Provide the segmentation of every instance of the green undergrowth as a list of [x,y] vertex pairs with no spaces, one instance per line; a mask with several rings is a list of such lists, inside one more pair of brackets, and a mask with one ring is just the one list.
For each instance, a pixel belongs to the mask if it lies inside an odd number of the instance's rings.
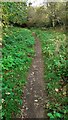
[[57,32],[54,30],[40,31],[42,30],[33,30],[36,32],[37,36],[38,38],[39,36],[42,45],[42,49],[44,62],[45,71],[44,72],[44,78],[47,85],[48,97],[49,99],[46,105],[46,107],[48,110],[48,115],[50,119],[63,119],[67,120],[68,116],[67,115],[68,110],[67,101],[67,92],[66,94],[68,84],[67,79],[68,75],[67,77],[67,69],[68,71],[67,66],[68,62],[67,57],[67,42],[66,44],[67,38],[65,34],[61,32]]
[[3,31],[3,44],[2,53],[3,57],[2,62],[2,72],[3,76],[2,91],[2,103],[3,105],[2,116],[6,117],[6,120],[9,120],[9,118],[14,117],[18,114],[20,113],[20,107],[21,107],[23,102],[22,98],[23,90],[23,86],[25,85],[26,81],[26,79],[29,67],[30,67],[31,62],[34,55],[34,39],[30,30],[21,28],[13,27],[11,28],[4,28]]

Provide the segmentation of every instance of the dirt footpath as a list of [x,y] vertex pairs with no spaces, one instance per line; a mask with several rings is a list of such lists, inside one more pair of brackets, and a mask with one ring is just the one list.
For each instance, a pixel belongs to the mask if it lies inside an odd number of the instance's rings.
[[44,67],[43,63],[42,54],[41,45],[39,39],[35,36],[37,35],[34,35],[35,39],[35,56],[33,60],[32,65],[29,71],[28,80],[27,78],[27,83],[24,89],[24,93],[23,98],[24,98],[23,102],[22,113],[21,111],[22,118],[47,118],[45,108],[45,103],[47,100],[47,95],[45,89],[45,85],[43,77],[44,77]]

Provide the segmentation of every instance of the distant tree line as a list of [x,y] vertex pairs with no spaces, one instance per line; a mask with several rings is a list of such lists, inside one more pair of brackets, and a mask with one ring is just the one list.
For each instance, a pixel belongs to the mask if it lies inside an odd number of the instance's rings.
[[63,26],[65,26],[65,23],[67,26],[66,22],[68,18],[67,13],[67,8],[66,10],[67,4],[67,3],[60,2],[56,2],[52,3],[54,2],[51,2],[47,3],[47,5],[42,5],[44,6],[34,8],[31,6],[29,6],[28,11],[28,21],[29,25],[34,26],[40,27],[38,26],[48,27]]
[[2,17],[2,21],[4,25],[12,24],[15,25],[24,27],[28,26],[29,27],[50,27],[63,26],[67,26],[67,22],[66,22],[68,19],[68,11],[67,13],[68,7],[67,8],[68,2],[56,2],[54,3],[50,2],[39,7],[32,7],[30,2],[28,7],[26,3],[27,2],[3,2],[1,3],[2,5],[2,10],[3,12]]

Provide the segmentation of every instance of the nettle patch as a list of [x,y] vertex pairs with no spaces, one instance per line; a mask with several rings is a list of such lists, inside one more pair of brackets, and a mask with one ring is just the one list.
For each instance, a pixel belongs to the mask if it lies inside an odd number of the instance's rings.
[[2,116],[6,117],[7,120],[12,117],[14,117],[18,114],[20,113],[20,108],[22,104],[23,100],[22,101],[23,87],[26,82],[27,73],[31,63],[32,59],[34,55],[34,46],[33,48],[35,41],[34,43],[34,38],[33,38],[30,30],[20,28],[16,28],[12,27],[13,28],[5,28],[3,31],[3,46],[2,53],[3,57],[2,62],[3,81],[2,88],[2,103],[3,105]]
[[44,79],[45,79],[47,83],[47,87],[48,95],[50,100],[49,101],[46,105],[46,106],[48,110],[48,116],[51,118],[63,118],[67,119],[67,114],[68,110],[67,105],[67,95],[66,90],[68,82],[67,81],[67,69],[68,71],[67,66],[68,63],[67,58],[67,49],[66,45],[67,47],[66,39],[67,39],[65,34],[63,33],[59,33],[52,30],[47,31],[43,31],[39,30],[37,31],[36,32],[41,41],[42,45],[42,49],[44,61],[45,69],[44,75]]

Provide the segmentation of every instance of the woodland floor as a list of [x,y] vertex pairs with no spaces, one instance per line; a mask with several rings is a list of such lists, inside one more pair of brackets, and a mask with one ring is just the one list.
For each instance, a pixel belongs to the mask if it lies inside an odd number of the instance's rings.
[[41,45],[39,39],[35,36],[37,35],[34,35],[35,41],[35,56],[32,62],[31,68],[30,68],[28,76],[26,85],[24,89],[23,102],[22,113],[21,111],[22,118],[47,118],[47,113],[45,109],[45,102],[47,102],[47,93],[45,89],[45,85],[43,75],[44,77],[44,67],[43,63],[42,54]]

